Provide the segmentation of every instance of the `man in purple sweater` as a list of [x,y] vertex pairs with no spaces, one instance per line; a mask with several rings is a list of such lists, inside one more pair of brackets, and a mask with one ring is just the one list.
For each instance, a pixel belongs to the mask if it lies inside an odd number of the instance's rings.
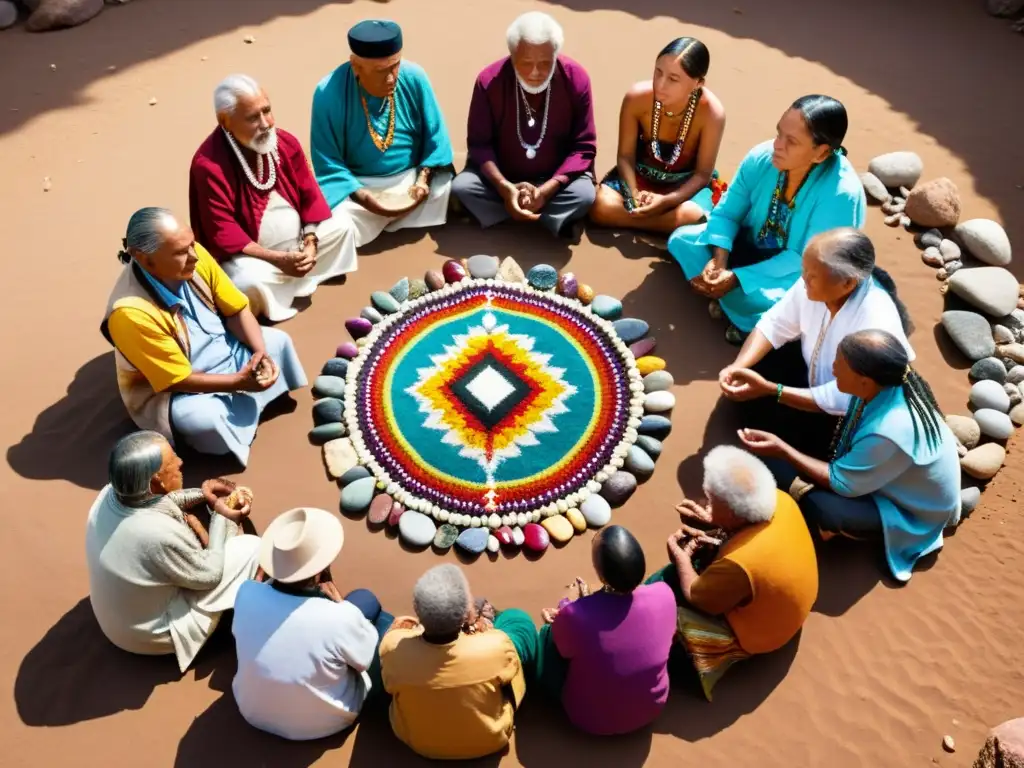
[[521,221],[538,221],[552,233],[574,238],[595,199],[594,160],[597,151],[590,79],[583,67],[559,53],[564,40],[562,28],[552,17],[539,12],[528,12],[514,21],[507,32],[510,55],[485,68],[477,78],[469,111],[467,168],[455,178],[452,190],[463,206],[486,228],[510,218]]

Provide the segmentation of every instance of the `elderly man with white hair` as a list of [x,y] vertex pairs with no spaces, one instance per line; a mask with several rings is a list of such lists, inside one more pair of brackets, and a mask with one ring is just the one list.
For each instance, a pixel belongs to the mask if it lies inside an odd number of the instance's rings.
[[593,166],[596,153],[596,136],[590,79],[584,67],[561,53],[564,37],[561,26],[548,14],[529,11],[515,20],[507,31],[509,55],[485,68],[476,80],[468,118],[468,165],[456,178],[452,188],[459,201],[485,228],[511,218],[520,221],[539,221],[548,231],[575,239],[579,233],[579,226],[595,200]]
[[462,570],[453,564],[432,567],[417,581],[412,595],[416,618],[398,618],[381,641],[380,656],[384,687],[392,696],[390,719],[395,735],[421,756],[431,759],[476,759],[506,748],[513,730],[514,715],[525,694],[527,676],[533,673],[537,652],[536,626],[525,612],[514,608],[496,613],[485,599],[476,604]]
[[[664,580],[675,592],[678,604],[698,609],[708,615],[724,618],[738,646],[736,652],[749,655],[767,653],[781,648],[797,634],[809,613],[818,593],[818,573],[814,546],[806,524],[794,499],[777,488],[772,472],[759,458],[735,446],[719,446],[710,451],[704,459],[704,491],[708,504],[704,505],[686,499],[677,508],[685,523],[667,539],[672,563],[647,581]],[[713,555],[711,564],[695,566],[695,556]],[[692,656],[701,657],[700,649],[689,648]]]
[[270,101],[261,85],[245,74],[235,74],[224,79],[214,90],[214,106],[218,125],[199,147],[192,160],[189,189],[191,222],[199,241],[208,248],[249,301],[253,312],[277,323],[295,316],[294,298],[311,296],[320,283],[357,269],[354,237],[346,219],[333,216],[310,170],[305,154],[296,136],[277,128]]

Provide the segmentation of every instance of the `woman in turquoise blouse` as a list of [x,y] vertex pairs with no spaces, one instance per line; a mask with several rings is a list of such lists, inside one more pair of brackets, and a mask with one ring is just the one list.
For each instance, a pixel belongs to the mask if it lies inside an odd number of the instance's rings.
[[954,436],[947,427],[927,383],[910,367],[906,348],[893,334],[875,329],[851,333],[842,339],[833,369],[839,391],[852,396],[850,406],[837,431],[828,463],[800,453],[771,433],[747,429],[739,431],[742,442],[752,451],[766,457],[780,487],[796,497],[804,514],[826,539],[838,534],[854,538],[869,538],[881,533],[889,569],[897,580],[908,581],[916,560],[942,547],[944,527],[958,524],[961,508],[959,459]]
[[810,239],[819,233],[839,227],[863,227],[867,205],[863,187],[842,146],[848,126],[846,109],[840,102],[827,96],[807,95],[795,101],[778,122],[776,139],[754,147],[742,162],[729,189],[706,223],[681,227],[669,239],[668,248],[697,292],[712,299],[712,316],[726,315],[731,322],[726,338],[737,344],[753,329],[762,313],[778,301],[800,276],[802,252]]

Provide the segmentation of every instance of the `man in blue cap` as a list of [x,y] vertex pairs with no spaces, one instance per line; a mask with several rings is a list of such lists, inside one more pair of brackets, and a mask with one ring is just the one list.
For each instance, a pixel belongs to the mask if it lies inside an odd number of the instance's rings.
[[422,67],[402,59],[402,30],[395,22],[369,19],[356,24],[347,34],[352,57],[320,82],[313,96],[311,138],[312,165],[318,182],[335,216],[348,217],[356,236],[352,248],[371,242],[383,231],[442,225],[446,220],[451,184],[453,155],[448,133],[434,91]]

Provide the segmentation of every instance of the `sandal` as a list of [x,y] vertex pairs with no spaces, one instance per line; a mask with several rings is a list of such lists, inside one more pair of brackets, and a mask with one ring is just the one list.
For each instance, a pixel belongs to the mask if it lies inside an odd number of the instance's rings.
[[726,341],[730,344],[736,346],[742,345],[748,335],[741,331],[734,324],[730,324],[725,333]]

